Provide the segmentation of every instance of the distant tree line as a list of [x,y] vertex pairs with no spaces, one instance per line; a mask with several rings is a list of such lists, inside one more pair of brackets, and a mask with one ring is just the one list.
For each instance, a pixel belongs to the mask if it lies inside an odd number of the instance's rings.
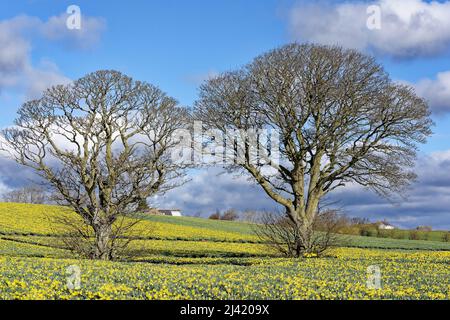
[[239,219],[239,215],[237,211],[233,209],[228,209],[222,213],[218,210],[214,213],[209,216],[209,219],[214,220],[219,220],[234,221]]
[[51,195],[42,188],[37,186],[25,186],[18,189],[13,190],[5,193],[1,196],[1,200],[4,202],[17,203],[40,204],[46,204],[51,203]]

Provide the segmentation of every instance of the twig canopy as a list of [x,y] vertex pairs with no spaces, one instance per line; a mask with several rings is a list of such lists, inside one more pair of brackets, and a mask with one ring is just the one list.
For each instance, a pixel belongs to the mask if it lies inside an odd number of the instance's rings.
[[416,177],[412,169],[416,155],[417,144],[424,143],[431,132],[432,123],[427,103],[415,94],[412,88],[392,81],[382,67],[371,57],[356,51],[335,47],[293,43],[271,51],[258,57],[251,63],[236,71],[228,72],[206,82],[201,86],[200,97],[195,105],[195,115],[207,128],[215,128],[226,134],[230,129],[247,130],[258,128],[271,128],[279,134],[281,160],[277,162],[270,161],[260,165],[252,161],[251,144],[246,143],[244,161],[231,163],[231,169],[238,167],[249,173],[272,199],[286,208],[287,215],[301,228],[307,229],[311,227],[321,198],[329,192],[348,183],[358,183],[384,196],[399,192]]
[[35,169],[57,192],[61,201],[68,205],[92,227],[98,239],[94,256],[98,258],[107,258],[112,250],[109,246],[112,225],[120,215],[133,212],[141,201],[159,192],[163,192],[180,184],[184,168],[171,162],[170,151],[176,142],[171,138],[174,131],[184,126],[187,113],[185,109],[178,107],[176,101],[154,86],[143,82],[136,81],[116,71],[96,71],[66,86],[56,86],[44,92],[42,98],[25,103],[19,110],[14,127],[1,131],[4,142],[1,148],[9,153],[11,157],[21,164]]

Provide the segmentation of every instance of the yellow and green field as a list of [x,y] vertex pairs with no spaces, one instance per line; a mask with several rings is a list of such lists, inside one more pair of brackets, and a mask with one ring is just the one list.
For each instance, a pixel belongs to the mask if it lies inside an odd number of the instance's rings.
[[[0,204],[0,299],[450,299],[450,244],[442,242],[383,239],[363,237],[350,237],[347,247],[334,249],[323,258],[286,259],[271,251],[254,236],[250,224],[236,222],[216,221],[185,217],[149,217],[139,225],[145,237],[132,243],[131,249],[139,253],[124,261],[106,262],[75,259],[71,253],[61,248],[59,225],[54,225],[52,217],[71,213],[61,207],[17,204]],[[368,266],[379,266],[381,273],[381,289],[371,289],[366,286]],[[67,268],[75,265],[81,270],[81,286],[79,290],[70,290],[67,286],[68,273]]]

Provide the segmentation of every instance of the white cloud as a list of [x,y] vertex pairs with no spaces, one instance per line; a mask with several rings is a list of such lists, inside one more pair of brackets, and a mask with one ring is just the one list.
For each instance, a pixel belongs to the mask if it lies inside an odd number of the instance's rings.
[[353,215],[371,218],[373,220],[379,220],[386,219],[401,227],[415,227],[419,225],[430,225],[436,228],[446,229],[450,229],[450,213],[448,208],[450,208],[450,150],[435,152],[428,155],[423,155],[419,157],[415,170],[418,176],[418,180],[413,184],[407,194],[407,199],[393,203],[381,198],[359,186],[341,188],[331,195],[332,200],[339,200],[348,214]]
[[35,99],[39,97],[46,89],[52,86],[62,84],[67,84],[71,82],[71,80],[63,75],[55,64],[47,60],[43,60],[37,68],[28,65],[24,72],[25,82],[25,100]]
[[[385,219],[400,227],[411,228],[421,225],[430,225],[437,229],[450,229],[450,166],[450,150],[420,156],[416,168],[418,179],[407,193],[407,199],[398,201],[393,203],[355,184],[351,184],[332,193],[328,200],[344,210],[350,216],[366,217],[374,221]],[[237,179],[228,174],[218,175],[219,169],[210,168],[210,169],[198,171],[192,175],[192,180],[182,187],[173,190],[153,204],[160,207],[176,207],[182,209],[185,214],[201,213],[205,215],[213,213],[216,209],[223,210],[234,208],[238,210],[276,210],[276,204],[266,196],[263,190],[257,185],[247,180],[245,176],[241,176]]]
[[162,207],[175,207],[183,209],[185,214],[193,214],[200,213],[206,216],[213,213],[217,210],[224,210],[232,208],[240,210],[252,209],[256,210],[271,209],[275,208],[276,204],[265,194],[261,187],[250,181],[246,175],[241,175],[237,176],[224,173],[222,168],[205,168],[191,173],[192,180],[180,187],[169,192],[164,196],[157,199],[159,201],[151,205]]
[[436,79],[423,79],[418,82],[414,85],[418,94],[426,99],[429,103],[434,113],[439,114],[447,112],[450,112],[450,70],[445,72],[438,73]]
[[102,33],[105,29],[106,25],[105,20],[101,18],[82,15],[81,28],[71,30],[66,27],[66,22],[69,15],[64,13],[59,16],[50,17],[47,22],[41,24],[40,31],[45,38],[54,41],[62,41],[71,47],[76,47],[86,49],[96,45],[99,41]]
[[87,49],[97,44],[100,40],[102,34],[106,28],[106,23],[104,19],[100,17],[91,17],[86,15],[82,15],[80,29],[68,29],[66,25],[68,14],[64,13],[57,16],[49,17],[47,22],[35,17],[24,15],[20,15],[4,21],[0,21],[0,33],[5,32],[28,39],[35,37],[40,37],[49,41],[58,42],[82,49]]
[[[362,50],[371,50],[375,52],[389,55],[398,58],[406,58],[422,56],[432,56],[448,51],[450,44],[450,1],[440,2],[435,1],[429,2],[418,0],[379,0],[372,2],[347,2],[339,3],[321,2],[312,4],[308,2],[301,2],[291,9],[289,17],[289,28],[292,35],[296,40],[332,45],[337,44],[347,47]],[[369,5],[378,5],[381,9],[381,30],[369,30],[366,23],[369,16],[367,9]]]
[[4,184],[1,180],[0,183],[0,200],[1,198],[5,193],[10,191],[10,188],[7,187],[6,184]]
[[[335,202],[335,207],[340,207],[350,216],[366,217],[374,221],[385,219],[400,227],[411,228],[421,225],[430,225],[437,229],[450,229],[450,150],[420,156],[416,168],[418,179],[409,192],[407,200],[392,203],[357,185],[349,185],[333,192],[329,200]],[[184,214],[193,214],[200,213],[204,216],[214,213],[217,209],[222,210],[233,208],[239,210],[275,210],[280,209],[264,192],[260,187],[243,175],[237,177],[229,174],[221,174],[222,170],[218,168],[209,168],[194,171],[190,173],[191,181],[151,201],[151,205],[163,208],[181,208]],[[4,184],[0,184],[0,188],[17,188],[37,180],[37,176],[28,168],[21,167],[0,154],[0,175]]]
[[23,93],[25,99],[30,99],[38,97],[45,89],[53,85],[60,84],[67,84],[70,80],[60,73],[56,65],[50,61],[43,59],[37,65],[33,65],[31,57],[32,42],[41,39],[58,43],[73,48],[86,49],[95,45],[99,40],[102,33],[105,28],[105,23],[103,19],[94,17],[82,16],[82,24],[80,30],[69,30],[66,26],[65,22],[67,18],[67,14],[62,14],[58,16],[50,17],[47,21],[43,21],[36,17],[32,17],[24,15],[19,16],[6,20],[0,21],[0,95],[6,89],[15,89]]
[[10,32],[6,29],[0,24],[0,69],[1,72],[14,72],[15,70],[23,68],[25,66],[29,51],[29,44],[25,40],[20,38],[16,38],[14,34]]
[[4,21],[0,23],[0,92],[2,88],[16,85],[19,81],[19,75],[26,67],[29,63],[30,43],[25,39],[19,36],[15,28],[16,22],[14,21]]
[[220,73],[214,70],[209,70],[209,71],[202,73],[188,75],[184,77],[184,80],[189,83],[197,86],[202,84],[205,81],[218,76],[219,74]]

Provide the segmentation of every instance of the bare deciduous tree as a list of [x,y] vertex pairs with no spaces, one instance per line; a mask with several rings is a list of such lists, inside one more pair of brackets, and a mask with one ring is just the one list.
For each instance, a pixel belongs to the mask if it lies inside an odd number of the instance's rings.
[[[92,258],[95,254],[96,247],[95,243],[96,239],[93,228],[88,224],[84,223],[80,216],[75,216],[71,213],[69,208],[63,209],[62,207],[60,216],[50,216],[49,223],[54,229],[54,233],[60,235],[57,239],[60,247],[71,251],[78,256],[85,258]],[[137,239],[146,239],[150,237],[153,230],[152,228],[139,228],[139,224],[142,220],[137,216],[131,218],[127,215],[120,214],[111,228],[110,244],[111,250],[111,259],[119,259],[124,258],[128,260],[134,256],[135,249],[129,247],[131,242]]]
[[[298,233],[298,246],[307,253],[313,249],[311,230],[317,214],[320,200],[331,191],[348,183],[354,183],[367,187],[384,196],[399,192],[416,177],[411,168],[415,161],[417,144],[424,143],[431,132],[432,123],[427,103],[415,94],[411,87],[394,83],[383,69],[373,58],[352,50],[326,46],[290,44],[257,57],[252,63],[237,71],[225,73],[206,82],[201,86],[199,99],[195,105],[195,116],[208,128],[219,130],[226,137],[230,130],[245,131],[259,129],[275,129],[279,134],[280,161],[255,162],[252,141],[246,137],[244,144],[242,156],[234,152],[231,165],[229,159],[227,165],[230,170],[241,169],[252,177],[274,201],[284,207],[288,216]],[[233,139],[227,143],[236,143]]]
[[227,209],[222,215],[220,219],[223,220],[230,221],[234,221],[239,219],[239,215],[237,211],[234,209]]
[[173,132],[184,125],[187,111],[177,106],[177,102],[157,88],[147,83],[136,81],[116,71],[99,71],[90,74],[66,86],[56,86],[46,91],[41,98],[25,103],[19,110],[15,126],[2,131],[4,142],[2,149],[20,164],[33,168],[58,192],[59,201],[73,209],[92,230],[95,240],[91,253],[91,258],[107,260],[113,257],[115,235],[113,226],[120,216],[133,213],[142,201],[156,193],[166,191],[179,184],[183,175],[183,168],[170,161],[170,151],[176,142],[172,138]]
[[300,257],[308,253],[312,253],[318,256],[324,253],[331,248],[339,245],[343,245],[346,241],[344,236],[338,235],[339,227],[339,217],[335,211],[329,210],[318,212],[314,219],[313,225],[308,235],[311,248],[305,248],[303,239],[304,235],[300,234],[300,230],[294,222],[285,214],[266,212],[259,214],[252,228],[259,239],[278,252],[288,257]]
[[50,202],[50,197],[48,193],[42,188],[37,186],[26,186],[24,187],[7,192],[2,196],[2,200],[6,202],[22,203],[37,204],[44,204]]

